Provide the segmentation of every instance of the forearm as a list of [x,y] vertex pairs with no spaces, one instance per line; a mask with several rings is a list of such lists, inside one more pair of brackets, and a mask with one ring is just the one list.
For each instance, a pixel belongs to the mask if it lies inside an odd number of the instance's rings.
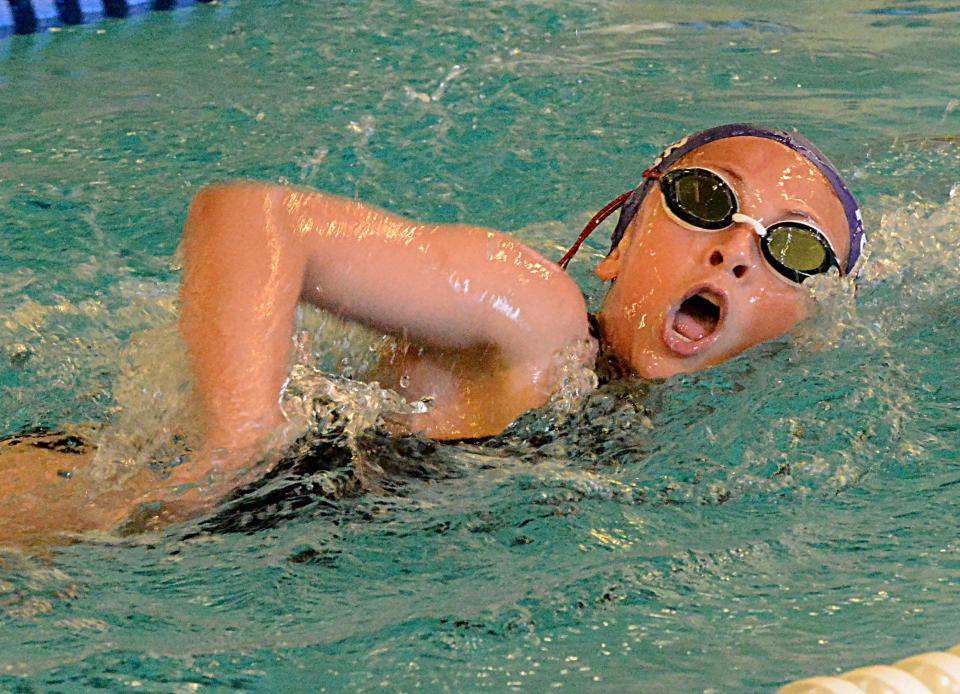
[[282,198],[279,189],[254,185],[202,190],[191,205],[183,236],[184,271],[180,328],[193,366],[194,382],[202,408],[207,448],[244,449],[265,436],[281,419],[278,398],[288,370],[295,307],[301,291],[305,259],[277,221],[276,207]]

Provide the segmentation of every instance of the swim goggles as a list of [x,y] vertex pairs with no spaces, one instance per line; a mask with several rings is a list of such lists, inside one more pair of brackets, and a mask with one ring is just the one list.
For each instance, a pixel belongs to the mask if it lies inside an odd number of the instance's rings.
[[[765,228],[756,220],[739,212],[739,204],[733,189],[720,175],[707,169],[697,168],[684,168],[661,173],[652,168],[644,172],[644,178],[658,180],[666,209],[679,220],[700,230],[711,232],[725,229],[736,223],[749,223],[758,234],[761,253],[772,269],[790,281],[799,284],[809,277],[826,272],[832,267],[840,268],[835,252],[826,236],[814,226],[801,221],[782,221]],[[558,263],[564,270],[587,236],[607,217],[624,204],[633,191],[628,191],[607,205],[590,220],[576,242]]]

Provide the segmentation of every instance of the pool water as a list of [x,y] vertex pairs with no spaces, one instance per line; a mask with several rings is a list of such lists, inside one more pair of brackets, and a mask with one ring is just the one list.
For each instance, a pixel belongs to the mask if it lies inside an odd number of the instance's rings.
[[[705,7],[657,0],[448,3],[437,0],[332,2],[224,0],[222,4],[0,40],[0,433],[107,421],[105,451],[133,460],[185,422],[183,355],[169,327],[176,318],[176,247],[188,200],[201,185],[238,176],[301,184],[364,200],[416,218],[499,227],[556,258],[594,211],[634,183],[660,147],[689,131],[736,119],[799,128],[837,162],[863,204],[871,244],[861,284],[814,282],[820,312],[794,334],[708,372],[653,384],[622,382],[604,386],[573,411],[559,405],[525,416],[502,436],[479,444],[442,446],[357,432],[376,418],[379,396],[345,378],[364,369],[372,339],[306,313],[302,323],[314,340],[301,359],[307,391],[325,368],[341,415],[325,432],[330,465],[299,480],[276,480],[208,519],[125,540],[98,538],[38,555],[0,553],[0,690],[339,691],[764,691],[797,678],[882,662],[959,643],[960,547],[955,516],[960,500],[960,250],[960,76],[955,61],[960,5],[949,2],[713,2]],[[605,248],[597,237],[571,268],[595,306],[603,290],[588,272]]]

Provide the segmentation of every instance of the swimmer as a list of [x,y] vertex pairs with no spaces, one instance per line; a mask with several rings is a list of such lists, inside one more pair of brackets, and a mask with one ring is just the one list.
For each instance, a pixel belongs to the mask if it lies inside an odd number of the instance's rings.
[[[190,207],[181,242],[184,268],[180,330],[190,356],[205,438],[190,459],[164,478],[146,469],[108,491],[86,473],[84,451],[58,452],[48,440],[41,469],[24,467],[24,452],[38,456],[34,442],[16,438],[0,456],[5,498],[0,511],[0,539],[48,536],[52,531],[113,530],[136,509],[162,509],[172,519],[212,506],[218,497],[245,481],[284,420],[279,402],[290,367],[296,307],[301,301],[399,339],[407,346],[384,356],[379,381],[412,401],[429,401],[429,410],[393,422],[394,433],[418,433],[443,441],[497,435],[523,412],[544,405],[560,385],[561,354],[577,354],[590,367],[598,352],[643,378],[664,378],[713,366],[785,333],[809,314],[811,301],[802,284],[807,278],[832,271],[844,276],[855,269],[864,238],[858,205],[833,166],[814,146],[797,134],[739,124],[709,129],[673,144],[641,176],[640,184],[599,212],[558,265],[504,233],[462,224],[426,224],[408,220],[356,201],[262,182],[214,185],[199,192]],[[583,294],[564,269],[591,230],[618,208],[621,212],[609,253],[594,270],[610,287],[596,316],[589,316]]]

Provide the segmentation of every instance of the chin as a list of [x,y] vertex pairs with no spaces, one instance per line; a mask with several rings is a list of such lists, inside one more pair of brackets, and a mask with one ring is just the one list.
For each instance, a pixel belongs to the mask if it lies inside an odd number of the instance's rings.
[[713,363],[677,363],[673,360],[669,360],[665,362],[648,363],[631,366],[632,370],[639,376],[645,379],[652,380],[658,379],[663,380],[679,374],[693,373],[712,367]]
[[712,368],[736,357],[756,343],[731,345],[715,342],[702,351],[688,356],[681,356],[662,346],[634,349],[628,362],[632,371],[642,378],[649,379],[666,379],[674,375],[694,373]]
[[630,359],[626,360],[631,370],[637,375],[645,379],[665,379],[678,374],[691,373],[708,368],[714,364],[705,359],[706,355],[699,355],[683,358],[679,358],[670,354],[660,354],[660,350],[641,350],[641,354],[634,353]]

